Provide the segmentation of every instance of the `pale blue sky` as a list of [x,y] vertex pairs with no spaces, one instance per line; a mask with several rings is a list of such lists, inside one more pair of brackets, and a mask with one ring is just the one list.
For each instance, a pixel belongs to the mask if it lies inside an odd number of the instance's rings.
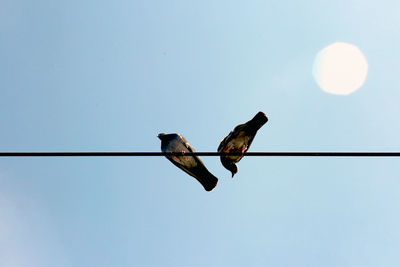
[[[47,1],[1,0],[0,6],[0,151],[160,151],[159,132],[177,132],[183,134],[198,151],[216,151],[220,140],[236,125],[250,119],[261,109],[271,120],[259,131],[250,151],[399,151],[400,48],[400,2],[392,0],[374,1],[211,1]],[[12,267],[53,266],[305,266],[398,266],[400,262],[400,214],[400,158],[245,158],[239,164],[239,171],[233,180],[216,157],[203,157],[204,164],[220,179],[218,187],[211,193],[205,192],[200,184],[162,157],[126,158],[0,158],[0,266]],[[318,88],[311,74],[313,61],[319,50],[336,41],[353,43],[363,51],[369,63],[369,72],[365,86],[349,96],[330,95]]]

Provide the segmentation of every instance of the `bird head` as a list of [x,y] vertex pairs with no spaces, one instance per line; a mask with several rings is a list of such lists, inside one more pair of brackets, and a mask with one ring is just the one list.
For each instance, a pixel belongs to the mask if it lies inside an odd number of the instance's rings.
[[221,157],[221,161],[222,165],[232,173],[232,179],[233,177],[236,173],[237,173],[238,169],[237,165],[230,160],[224,157]]
[[162,138],[167,134],[164,133],[160,133],[160,135],[159,133],[157,137],[161,140],[162,140]]

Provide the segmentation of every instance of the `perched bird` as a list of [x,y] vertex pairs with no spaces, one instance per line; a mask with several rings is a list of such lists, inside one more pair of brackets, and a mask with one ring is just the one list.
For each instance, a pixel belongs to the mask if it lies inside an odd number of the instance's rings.
[[247,152],[257,132],[268,120],[267,116],[261,111],[256,114],[254,118],[247,122],[243,124],[238,125],[221,142],[218,148],[218,152],[231,153],[235,153],[240,155],[221,155],[220,158],[222,165],[232,173],[232,178],[237,173],[238,169],[236,165],[241,159],[243,157],[243,153]]
[[161,141],[161,148],[162,152],[181,152],[182,156],[169,155],[165,157],[172,162],[172,163],[184,171],[198,180],[202,185],[206,191],[210,191],[214,189],[217,184],[218,180],[214,175],[210,173],[202,161],[198,156],[184,156],[185,152],[195,152],[195,149],[193,147],[182,135],[174,133],[170,134],[159,133],[158,137]]

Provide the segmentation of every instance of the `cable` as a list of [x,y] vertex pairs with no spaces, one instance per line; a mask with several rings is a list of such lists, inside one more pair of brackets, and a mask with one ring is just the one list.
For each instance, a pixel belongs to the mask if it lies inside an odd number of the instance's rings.
[[220,156],[224,155],[235,156],[252,156],[275,157],[400,157],[400,152],[248,152],[243,154],[241,153],[207,152],[187,152],[183,154],[182,152],[166,152],[168,153],[160,152],[0,152],[0,157],[109,157],[111,156],[116,157],[129,156],[127,157],[144,156],[196,156]]

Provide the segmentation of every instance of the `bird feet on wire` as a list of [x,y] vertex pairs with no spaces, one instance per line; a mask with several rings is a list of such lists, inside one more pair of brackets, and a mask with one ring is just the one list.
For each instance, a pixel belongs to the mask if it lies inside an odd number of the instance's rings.
[[243,145],[241,153],[243,154],[240,156],[240,159],[243,158],[245,150],[246,150],[246,146],[244,145]]
[[228,146],[224,151],[225,153],[229,153],[230,149],[231,150],[233,146]]
[[183,150],[181,151],[182,155],[183,157],[184,155],[184,159],[187,160],[188,160],[188,156],[185,156],[185,151]]
[[177,162],[179,162],[182,160],[178,157],[182,157],[186,160],[188,160],[188,156],[185,156],[185,152],[183,149],[180,153],[183,155],[181,156],[175,156],[175,155],[171,157]]

